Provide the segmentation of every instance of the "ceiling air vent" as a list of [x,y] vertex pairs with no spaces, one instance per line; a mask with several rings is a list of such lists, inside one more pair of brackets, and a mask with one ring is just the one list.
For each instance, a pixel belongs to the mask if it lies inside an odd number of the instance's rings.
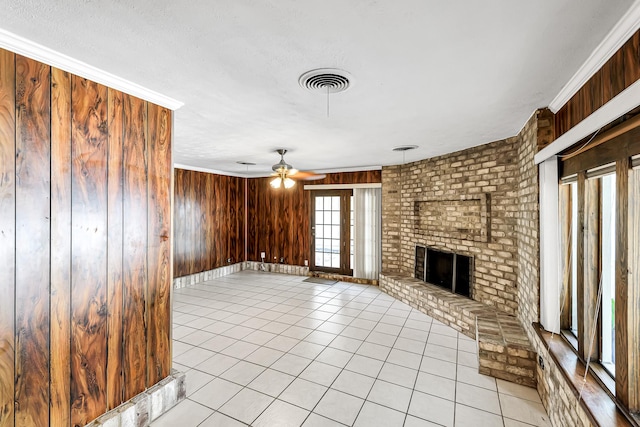
[[331,68],[324,68],[309,71],[301,75],[299,79],[299,84],[304,88],[312,92],[322,93],[320,94],[337,93],[342,92],[348,89],[352,83],[352,78],[350,74],[343,70]]

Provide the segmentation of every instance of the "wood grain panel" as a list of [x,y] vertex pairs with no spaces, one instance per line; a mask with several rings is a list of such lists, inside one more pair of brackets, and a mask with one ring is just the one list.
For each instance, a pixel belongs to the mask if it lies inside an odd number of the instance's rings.
[[[257,187],[261,180],[255,179],[248,179],[246,186],[247,192],[246,196],[247,200],[246,211],[247,232],[246,245],[247,259],[256,261],[260,261],[260,251],[258,247],[258,227],[256,215],[258,208],[258,194]],[[248,216],[250,212],[252,216]]]
[[14,427],[14,398],[15,336],[14,324],[15,320],[15,251],[15,107],[15,55],[11,52],[0,49],[0,266],[0,332],[0,427]]
[[616,52],[608,62],[611,64],[611,71],[609,83],[611,84],[611,92],[610,97],[605,97],[604,99],[605,103],[622,92],[626,88],[624,75],[625,73],[625,56],[624,51],[621,49]]
[[123,402],[124,394],[123,349],[123,289],[122,285],[123,277],[123,149],[124,145],[123,136],[123,121],[124,117],[123,93],[109,88],[107,109],[108,119],[108,179],[107,183],[108,191],[108,205],[107,220],[108,224],[107,267],[107,307],[108,313],[107,328],[108,334],[107,357],[107,410],[112,409]]
[[638,30],[577,92],[556,114],[555,121],[557,138],[568,131],[614,97],[640,79],[640,30]]
[[148,296],[149,320],[147,347],[148,385],[155,384],[169,375],[171,366],[171,355],[170,336],[171,318],[170,293],[172,282],[171,273],[170,244],[171,208],[170,204],[171,182],[171,111],[149,103],[148,110],[148,150],[149,154],[148,169],[148,257],[149,292]]
[[[630,392],[638,393],[638,390],[629,390],[629,385],[635,381],[629,379],[629,325],[627,324],[629,312],[628,267],[628,214],[629,176],[630,162],[628,156],[616,162],[616,243],[615,252],[616,256],[615,271],[615,322],[616,326],[615,337],[615,355],[616,397],[625,407],[629,407],[629,402],[638,400],[630,397]],[[637,310],[638,306],[631,309]],[[639,345],[636,341],[635,348]]]
[[630,86],[640,78],[640,31],[637,31],[625,44],[621,49],[624,55],[624,82],[625,88]]
[[15,408],[16,425],[47,425],[49,421],[49,377],[50,268],[50,249],[49,245],[50,215],[50,67],[27,58],[16,55],[16,155],[15,159],[16,185],[16,233],[15,256],[16,315]]
[[279,262],[280,258],[284,256],[286,264],[303,265],[305,260],[309,260],[311,248],[309,220],[309,212],[311,200],[309,191],[304,190],[304,184],[336,184],[381,183],[381,170],[328,174],[324,179],[313,181],[299,181],[296,186],[290,189],[274,189],[270,187],[269,182],[271,178],[250,179],[248,184],[247,207],[248,234],[247,245],[248,260],[260,261],[260,252],[266,252],[266,262]]
[[[627,235],[628,247],[628,263],[627,270],[629,310],[627,324],[629,324],[627,346],[629,364],[628,371],[628,390],[640,390],[640,347],[637,343],[640,343],[640,275],[634,272],[640,271],[640,233],[640,168],[636,168],[629,172],[628,225]],[[628,409],[635,414],[640,412],[640,393],[629,393]]]
[[224,255],[223,250],[227,243],[226,220],[225,213],[228,208],[226,194],[223,190],[226,179],[226,176],[204,176],[192,173],[193,191],[192,195],[199,214],[199,222],[198,226],[200,230],[207,230],[206,236],[194,229],[193,238],[196,243],[197,258],[198,262],[196,268],[200,271],[206,271],[208,265],[220,266],[224,265],[223,259]]
[[[181,271],[177,271],[177,266],[183,266],[185,262],[184,257],[186,242],[184,226],[186,219],[186,215],[184,206],[185,200],[184,191],[185,187],[183,181],[185,175],[183,173],[179,173],[177,168],[174,172],[174,186],[173,217],[173,235],[176,236],[173,241],[173,257],[174,267],[173,274],[177,277],[183,274]],[[176,218],[184,220],[179,222]]]
[[244,179],[240,178],[179,169],[175,169],[174,192],[174,276],[178,277],[209,270],[226,265],[229,258],[233,264],[244,260]]
[[71,341],[71,397],[72,401],[71,416],[73,426],[82,426],[106,411],[107,321],[107,202],[107,87],[73,75],[72,81],[72,242]]
[[[577,176],[577,230],[577,241],[576,255],[579,260],[584,260],[585,252],[585,234],[584,230],[586,221],[585,217],[586,205],[586,172],[579,172]],[[577,296],[577,313],[584,313],[584,304],[585,298],[584,281],[585,271],[583,261],[578,263],[576,276]],[[585,331],[583,317],[578,315],[577,334],[578,337],[584,337]],[[585,348],[585,340],[578,340],[578,352],[581,356],[589,351]]]
[[[130,352],[129,359],[134,386],[132,395],[153,384],[147,383],[147,351],[163,363],[152,363],[163,376],[168,375],[170,359],[169,333],[170,327],[169,296],[170,286],[168,226],[170,220],[171,112],[154,106],[153,147],[154,170],[149,185],[153,194],[147,194],[146,155],[146,102],[129,97],[126,112],[123,93],[0,49],[0,427],[27,426],[83,426],[123,401],[123,381],[125,325]],[[153,305],[156,339],[146,337],[146,258],[154,259]],[[124,177],[125,127],[128,131],[127,208],[129,230],[125,230]],[[127,258],[129,292],[125,295],[122,284],[124,254]],[[147,223],[154,225],[148,231],[160,241],[147,250]],[[131,318],[124,319],[123,301],[129,297],[127,308]],[[151,200],[155,212],[147,216],[147,199]],[[160,379],[157,375],[149,375],[152,383]]]
[[219,181],[225,178],[221,176],[217,179],[211,179],[214,177],[200,175],[191,171],[190,176],[192,185],[190,194],[189,195],[193,201],[193,205],[198,215],[199,226],[192,229],[190,233],[194,243],[193,252],[196,263],[194,271],[205,271],[207,267],[212,265],[221,266],[219,258],[218,260],[219,251],[215,244],[220,245],[220,240],[226,240],[226,234],[220,234],[220,230],[225,226],[222,223],[223,219],[217,217],[217,205],[223,202],[217,193],[219,189]]
[[52,67],[51,72],[51,346],[50,350],[51,402],[50,426],[69,426],[71,421],[70,408],[71,395],[70,390],[71,369],[70,364],[71,327],[70,323],[71,269],[71,145],[71,74]]
[[146,341],[147,315],[147,259],[146,254],[147,242],[147,160],[146,156],[147,126],[147,113],[146,104],[141,100],[125,94],[123,99],[124,113],[124,168],[123,211],[124,216],[123,277],[124,320],[123,324],[124,342],[123,370],[124,374],[124,400],[128,400],[145,389],[147,373]]
[[[249,179],[247,183],[247,204],[246,213],[244,207],[245,193],[244,179],[177,169],[175,173],[174,264],[174,275],[178,277],[226,265],[230,257],[233,263],[244,259],[245,243],[247,247],[248,260],[260,261],[260,252],[266,252],[266,262],[279,262],[282,257],[287,264],[303,265],[310,252],[309,211],[310,193],[304,190],[304,184],[326,184],[381,183],[381,170],[330,174],[323,179],[316,181],[301,181],[291,189],[273,189],[269,184],[270,178]],[[245,216],[247,223],[247,242],[244,242]]]

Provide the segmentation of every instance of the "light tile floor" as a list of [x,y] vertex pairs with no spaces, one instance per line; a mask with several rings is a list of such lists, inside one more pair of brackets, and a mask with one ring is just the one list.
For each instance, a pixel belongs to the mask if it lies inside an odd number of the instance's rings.
[[153,427],[176,426],[184,427],[267,426],[301,426],[308,427],[343,426],[387,427],[462,426],[485,427],[548,426],[548,418],[535,390],[478,374],[475,341],[379,291],[377,287],[339,282],[331,286],[303,282],[304,277],[245,271],[174,292],[173,367],[187,373],[187,399],[153,423]]

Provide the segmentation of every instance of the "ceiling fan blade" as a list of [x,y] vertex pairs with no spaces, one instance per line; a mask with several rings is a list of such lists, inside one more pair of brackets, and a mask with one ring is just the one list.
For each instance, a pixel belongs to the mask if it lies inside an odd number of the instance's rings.
[[292,179],[309,181],[314,180],[318,180],[322,179],[326,177],[326,174],[316,174],[315,172],[309,171],[298,171]]

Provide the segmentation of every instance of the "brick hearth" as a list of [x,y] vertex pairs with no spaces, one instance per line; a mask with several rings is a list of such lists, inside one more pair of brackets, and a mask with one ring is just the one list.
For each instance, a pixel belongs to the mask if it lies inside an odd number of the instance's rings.
[[487,305],[447,291],[434,285],[412,278],[391,274],[381,274],[379,284],[381,290],[386,293],[476,340],[478,348],[479,373],[536,388],[536,354],[531,345],[524,330],[516,317],[500,311]]

